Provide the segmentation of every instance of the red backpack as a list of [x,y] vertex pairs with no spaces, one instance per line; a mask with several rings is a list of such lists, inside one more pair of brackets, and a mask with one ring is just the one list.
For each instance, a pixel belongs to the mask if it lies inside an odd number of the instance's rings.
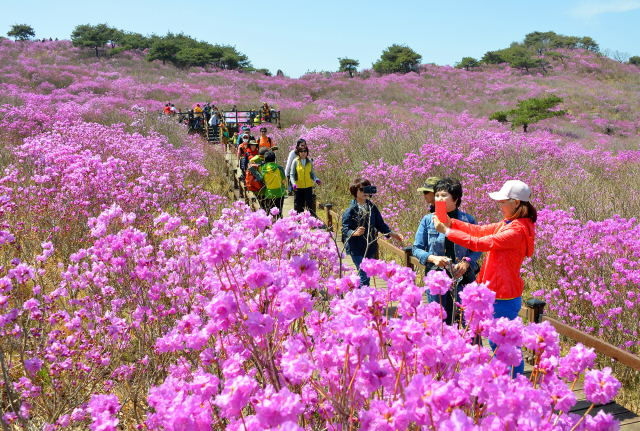
[[254,167],[257,172],[259,166],[263,163],[258,164],[256,163],[250,163],[246,171],[245,182],[247,190],[254,192],[258,192],[262,189],[263,185],[261,181],[256,178],[251,172],[250,167]]

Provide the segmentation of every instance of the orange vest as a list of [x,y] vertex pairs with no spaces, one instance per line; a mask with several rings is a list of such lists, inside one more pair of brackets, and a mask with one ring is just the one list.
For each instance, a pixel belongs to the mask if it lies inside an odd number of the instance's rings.
[[267,138],[260,137],[259,140],[259,148],[261,148],[265,147],[271,149],[272,145],[272,141],[270,137],[265,137]]

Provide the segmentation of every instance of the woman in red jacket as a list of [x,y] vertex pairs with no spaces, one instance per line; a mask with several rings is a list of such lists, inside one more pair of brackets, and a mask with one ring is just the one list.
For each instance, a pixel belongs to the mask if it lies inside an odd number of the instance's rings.
[[[504,217],[501,222],[484,226],[478,226],[448,218],[445,225],[434,216],[435,228],[454,243],[474,251],[487,252],[482,268],[477,278],[477,282],[487,284],[489,289],[496,293],[496,300],[494,304],[494,318],[506,317],[512,321],[517,317],[522,305],[522,295],[524,283],[520,275],[520,269],[525,257],[530,257],[533,253],[535,232],[534,225],[537,219],[537,212],[529,201],[532,190],[524,183],[517,180],[506,181],[500,192],[490,193],[490,197],[498,202]],[[523,372],[524,362],[513,369],[514,376]],[[496,345],[489,341],[494,350]]]

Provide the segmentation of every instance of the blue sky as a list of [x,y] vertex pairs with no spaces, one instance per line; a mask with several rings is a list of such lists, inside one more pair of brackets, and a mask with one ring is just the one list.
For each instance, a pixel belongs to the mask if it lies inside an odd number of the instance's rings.
[[406,44],[422,55],[424,63],[453,64],[464,56],[481,57],[486,51],[506,47],[513,41],[520,41],[531,31],[552,31],[567,35],[594,37],[601,47],[640,55],[640,0],[544,0],[521,2],[501,0],[477,1],[422,1],[406,0],[384,1],[341,1],[329,0],[306,2],[284,0],[260,1],[222,1],[114,0],[103,2],[68,0],[63,2],[47,0],[1,0],[0,32],[5,34],[13,23],[26,23],[34,27],[37,37],[69,38],[74,27],[79,24],[107,22],[110,26],[146,34],[155,33],[161,35],[168,31],[185,33],[207,42],[233,45],[249,56],[254,66],[267,68],[274,72],[281,68],[288,76],[297,77],[309,70],[337,70],[339,57],[351,57],[360,60],[360,68],[369,68],[385,48],[394,43]]

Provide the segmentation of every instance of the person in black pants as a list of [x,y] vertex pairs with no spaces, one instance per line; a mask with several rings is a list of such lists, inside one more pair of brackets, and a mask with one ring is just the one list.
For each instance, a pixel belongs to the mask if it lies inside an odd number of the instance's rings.
[[292,163],[290,175],[293,184],[294,198],[294,208],[296,212],[301,213],[307,208],[312,215],[316,213],[312,207],[313,188],[314,182],[320,186],[321,182],[315,175],[313,167],[313,160],[308,157],[309,151],[307,147],[300,147],[295,150],[296,157]]
[[378,249],[376,231],[392,237],[401,242],[405,240],[401,234],[392,232],[389,226],[385,223],[379,210],[369,199],[371,195],[365,193],[364,186],[371,186],[370,180],[356,177],[348,189],[355,199],[351,201],[350,205],[345,211],[342,218],[342,240],[345,244],[346,251],[351,257],[358,271],[361,286],[370,286],[370,279],[360,267],[364,258],[373,259]]

